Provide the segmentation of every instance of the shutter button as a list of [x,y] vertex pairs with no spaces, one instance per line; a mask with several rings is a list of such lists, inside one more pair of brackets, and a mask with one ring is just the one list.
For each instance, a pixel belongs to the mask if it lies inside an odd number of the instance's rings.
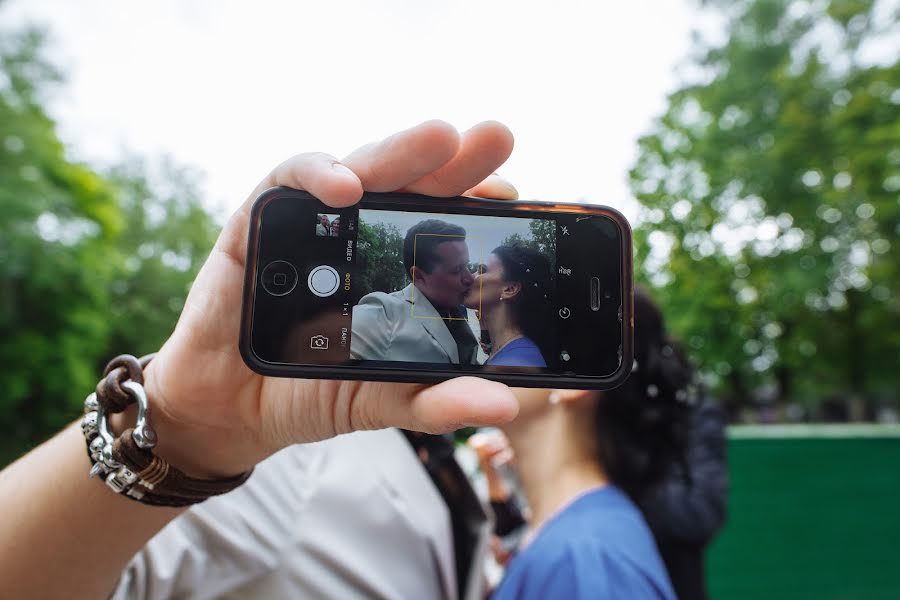
[[330,266],[326,265],[321,265],[314,268],[310,273],[308,277],[308,286],[311,292],[317,296],[322,297],[327,297],[333,295],[338,289],[340,280],[338,272]]

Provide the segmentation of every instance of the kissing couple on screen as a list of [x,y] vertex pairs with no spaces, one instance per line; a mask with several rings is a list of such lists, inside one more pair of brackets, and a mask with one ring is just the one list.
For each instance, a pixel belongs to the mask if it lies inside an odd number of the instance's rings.
[[426,219],[407,230],[403,244],[404,271],[412,283],[393,293],[373,292],[364,296],[352,311],[351,358],[366,360],[442,364],[461,364],[533,367],[546,367],[551,345],[551,268],[549,260],[536,250],[522,244],[502,245],[494,249],[485,262],[472,272],[465,228],[437,219]]

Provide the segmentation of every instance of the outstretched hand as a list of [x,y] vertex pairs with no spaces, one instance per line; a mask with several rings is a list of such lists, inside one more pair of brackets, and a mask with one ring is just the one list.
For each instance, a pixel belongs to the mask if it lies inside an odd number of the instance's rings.
[[496,122],[484,122],[461,134],[444,122],[433,120],[361,148],[341,160],[319,152],[294,156],[274,169],[229,220],[192,287],[176,329],[146,371],[146,387],[154,407],[154,422],[161,441],[157,451],[176,465],[197,476],[217,477],[242,472],[274,452],[293,443],[317,441],[355,430],[397,427],[428,432],[447,432],[466,425],[483,426],[508,422],[519,410],[512,392],[503,384],[466,376],[431,386],[368,382],[266,378],[255,373],[244,364],[238,349],[242,292],[251,203],[265,190],[278,185],[307,190],[330,207],[341,208],[358,203],[364,190],[380,192],[400,190],[435,196],[471,195],[503,199],[516,199],[516,189],[493,172],[510,156],[514,139],[507,128]]

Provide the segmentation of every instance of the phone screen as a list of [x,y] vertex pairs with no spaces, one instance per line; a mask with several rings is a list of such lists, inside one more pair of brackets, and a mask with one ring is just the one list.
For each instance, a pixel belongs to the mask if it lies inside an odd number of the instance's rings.
[[257,360],[274,365],[339,366],[392,370],[443,370],[467,372],[607,376],[618,370],[622,363],[623,241],[619,223],[601,213],[531,210],[523,203],[509,204],[497,201],[412,201],[368,193],[358,205],[343,209],[331,209],[312,197],[303,198],[294,196],[270,198],[258,213],[258,234],[250,254],[255,266],[250,334],[251,349]]

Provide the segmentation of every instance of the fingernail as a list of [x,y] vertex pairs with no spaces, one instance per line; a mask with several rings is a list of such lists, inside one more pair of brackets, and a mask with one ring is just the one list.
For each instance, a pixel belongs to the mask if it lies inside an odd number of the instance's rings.
[[556,405],[560,403],[561,397],[559,393],[555,391],[554,391],[549,394],[548,399],[548,400],[551,405]]
[[514,192],[518,195],[518,191],[516,187],[509,181],[499,176],[498,176],[501,182],[509,189]]
[[332,168],[335,172],[340,174],[344,176],[348,176],[356,178],[355,173],[341,163],[336,162],[332,164]]

